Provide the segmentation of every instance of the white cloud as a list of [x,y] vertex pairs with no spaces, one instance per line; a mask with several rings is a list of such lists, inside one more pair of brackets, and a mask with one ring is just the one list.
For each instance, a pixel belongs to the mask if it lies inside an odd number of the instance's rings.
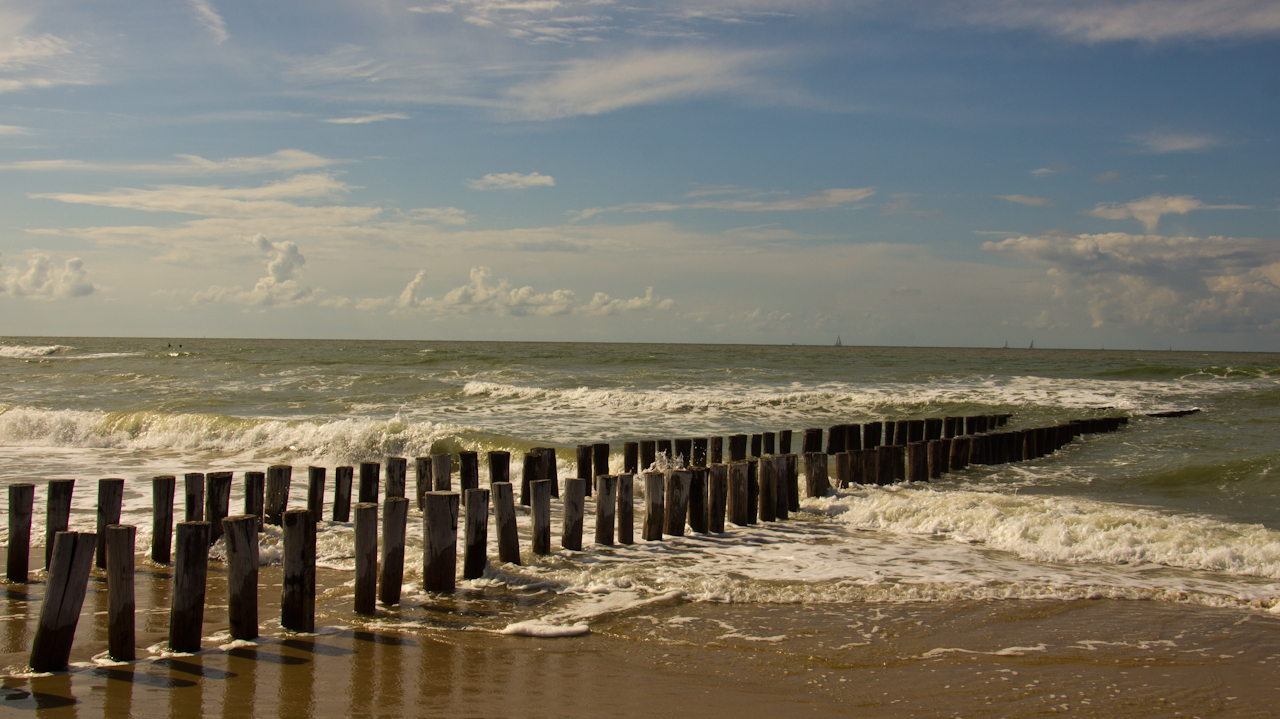
[[47,255],[35,254],[30,258],[25,272],[16,268],[11,269],[0,267],[0,295],[47,300],[87,296],[96,291],[96,287],[89,281],[81,258],[70,258],[59,268],[55,268]]
[[469,179],[464,182],[466,186],[475,190],[506,190],[525,189],[533,187],[547,187],[555,185],[554,177],[534,172],[529,174],[509,173],[490,173],[477,180]]
[[1038,168],[1030,171],[1033,176],[1040,177],[1045,177],[1057,174],[1056,170],[1049,168]]
[[87,84],[96,78],[97,67],[80,53],[84,49],[77,43],[48,33],[32,34],[23,33],[33,18],[33,14],[25,14],[13,7],[0,7],[0,93],[53,87],[70,84]]
[[1029,196],[1017,194],[1011,194],[1009,195],[1000,195],[995,197],[1014,203],[1035,207],[1050,207],[1055,206],[1053,202],[1046,198]]
[[1057,297],[1085,305],[1095,327],[1114,325],[1190,331],[1250,331],[1280,329],[1280,243],[1256,239],[1175,237],[1112,233],[1095,235],[1020,237],[984,243],[983,250],[1047,264]]
[[28,129],[20,126],[8,125],[0,125],[0,136],[4,136],[23,135],[28,133]]
[[397,119],[410,119],[410,116],[404,113],[380,113],[353,117],[323,119],[321,122],[336,124],[366,124]]
[[575,308],[575,312],[583,314],[603,316],[619,314],[623,312],[650,309],[668,310],[674,306],[674,301],[670,299],[663,300],[656,297],[652,287],[647,287],[645,296],[632,298],[628,300],[614,299],[602,292],[596,292],[590,303]]
[[248,239],[256,249],[267,256],[266,275],[259,279],[252,289],[245,291],[238,287],[212,286],[193,295],[191,303],[197,305],[224,302],[229,302],[258,308],[277,307],[288,307],[313,301],[318,293],[310,287],[301,285],[299,279],[306,260],[294,242],[272,242],[265,235],[259,234]]
[[1256,38],[1280,34],[1280,6],[1272,0],[1055,0],[1051,2],[1028,2],[1024,0],[976,0],[954,6],[951,16],[960,22],[1012,29],[1038,29],[1075,41],[1091,43],[1132,40],[1151,42],[1192,39]]
[[462,209],[451,207],[443,207],[441,208],[420,208],[409,211],[408,215],[415,220],[446,225],[462,225],[468,222],[467,213]]
[[339,162],[300,150],[287,149],[261,156],[226,158],[222,160],[211,160],[195,155],[177,153],[178,162],[144,163],[94,163],[77,160],[38,160],[0,164],[0,169],[42,171],[70,170],[80,172],[141,172],[183,175],[230,174],[259,174],[277,172],[293,172],[330,166]]
[[1132,138],[1144,148],[1147,153],[1162,154],[1203,150],[1221,144],[1220,140],[1215,137],[1207,135],[1178,133],[1154,132]]
[[876,193],[876,187],[860,188],[836,188],[824,190],[806,196],[768,201],[758,200],[730,200],[700,201],[684,203],[632,203],[610,207],[588,208],[575,213],[575,219],[584,219],[607,212],[661,212],[694,209],[708,209],[753,212],[776,211],[793,211],[827,209],[844,206],[859,202]]
[[1192,196],[1165,196],[1157,194],[1125,203],[1100,203],[1084,214],[1104,219],[1115,220],[1136,219],[1143,223],[1149,233],[1154,231],[1163,215],[1186,214],[1194,210],[1215,209],[1250,209],[1246,206],[1234,205],[1207,205]]
[[227,40],[229,36],[226,29],[225,21],[216,11],[208,0],[189,0],[190,4],[195,12],[197,18],[211,34],[216,44],[221,44]]

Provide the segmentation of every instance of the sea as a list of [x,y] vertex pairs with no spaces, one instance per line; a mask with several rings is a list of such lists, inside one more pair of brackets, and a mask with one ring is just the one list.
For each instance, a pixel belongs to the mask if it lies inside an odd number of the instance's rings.
[[[928,483],[849,487],[806,499],[788,521],[611,548],[591,544],[594,511],[589,502],[585,548],[539,557],[528,552],[528,516],[521,515],[522,566],[498,563],[494,530],[491,565],[481,580],[458,580],[469,602],[487,606],[456,621],[491,631],[538,636],[580,635],[639,608],[657,605],[845,606],[1099,599],[1223,609],[1265,616],[1280,612],[1280,355],[1213,352],[821,346],[20,337],[0,339],[0,483],[36,483],[35,544],[43,543],[43,482],[76,478],[71,528],[94,531],[97,478],[125,478],[124,522],[137,525],[140,548],[150,542],[151,476],[233,470],[232,513],[242,500],[242,473],[281,463],[295,466],[291,507],[305,507],[305,467],[342,465],[465,450],[512,452],[516,477],[522,451],[543,446],[557,447],[559,477],[575,476],[575,445],[608,441],[611,471],[622,472],[624,441],[792,430],[882,420],[1007,413],[1011,430],[1093,417],[1126,416],[1131,420],[1116,433],[1086,435],[1042,459],[997,466],[973,466]],[[436,600],[421,590],[421,519],[414,508],[409,525],[404,613],[386,620],[401,628],[441,621],[412,611]],[[351,523],[321,521],[318,531],[319,565],[340,574],[354,567]],[[270,527],[261,540],[263,563],[278,563],[280,536]],[[1195,414],[1160,418],[1149,414],[1190,408]]]

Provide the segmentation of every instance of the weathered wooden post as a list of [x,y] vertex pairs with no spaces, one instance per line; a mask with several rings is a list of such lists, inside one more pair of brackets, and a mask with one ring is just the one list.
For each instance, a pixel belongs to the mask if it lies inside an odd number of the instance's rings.
[[792,430],[782,430],[778,432],[778,454],[784,455],[791,454],[792,437],[793,433]]
[[[407,459],[402,457],[386,457],[385,488],[385,498],[400,497],[406,497],[407,465]],[[474,462],[474,453],[472,453]]]
[[588,485],[593,475],[594,465],[594,449],[592,444],[581,444],[576,446],[576,478],[588,480]]
[[757,474],[759,486],[758,499],[758,517],[760,522],[773,522],[776,518],[776,484],[773,472],[773,463],[771,458],[761,458],[757,462]]
[[894,441],[893,444],[906,447],[910,440],[910,422],[907,420],[900,420],[895,423]]
[[750,456],[757,458],[763,455],[763,434],[750,434]]
[[597,476],[597,488],[595,534],[595,543],[604,546],[614,546],[614,527],[616,511],[618,477],[614,475],[603,474]]
[[676,536],[684,536],[686,521],[689,509],[689,497],[692,480],[692,472],[688,470],[676,470],[671,472],[665,477],[664,502],[664,521],[666,534]]
[[213,472],[206,475],[207,484],[206,491],[206,506],[205,515],[209,524],[208,533],[210,546],[222,536],[222,520],[229,515],[230,492],[233,478],[233,472]]
[[824,497],[829,489],[827,470],[827,455],[820,452],[805,453],[804,460],[806,483],[806,493],[808,497]]
[[359,468],[358,503],[378,503],[381,466],[379,462],[360,462]]
[[[358,502],[354,508],[355,517],[354,538],[355,549],[354,608],[355,613],[370,615],[376,613],[378,504],[372,502]],[[365,474],[362,467],[361,495],[367,487],[364,481]]]
[[674,454],[674,458],[682,458],[685,467],[692,467],[692,448],[693,442],[692,438],[679,438],[675,440]]
[[350,521],[351,498],[354,470],[352,466],[340,466],[335,469],[335,492],[333,508],[332,521],[344,523]]
[[468,579],[481,578],[488,563],[487,549],[489,518],[489,500],[490,490],[474,488],[466,490],[469,497],[465,500],[466,512],[464,535],[464,563],[463,578]]
[[473,451],[459,451],[459,483],[460,501],[464,507],[467,502],[467,491],[479,488],[479,470],[478,453]]
[[847,460],[848,466],[848,483],[851,485],[860,485],[866,483],[864,478],[862,460],[864,450],[852,450],[845,453],[849,456]]
[[67,668],[76,628],[87,589],[88,578],[93,565],[96,542],[95,534],[89,533],[59,532],[55,538],[37,630],[33,639],[29,664],[35,672],[57,672]]
[[788,456],[782,455],[776,455],[769,458],[772,463],[772,471],[774,487],[774,512],[775,520],[786,520],[789,516],[789,502],[787,484]]
[[439,453],[432,456],[432,474],[434,491],[452,492],[452,456],[448,453]]
[[111,525],[120,523],[124,483],[124,479],[116,478],[99,479],[98,489],[97,522],[95,564],[98,568],[105,569],[106,565],[106,528]]
[[176,525],[176,548],[172,587],[169,629],[169,647],[173,652],[194,653],[199,651],[202,632],[210,539],[210,522],[183,522]]
[[879,452],[877,447],[870,449],[864,449],[861,454],[862,474],[862,483],[868,485],[878,485],[880,476],[879,463]]
[[425,493],[433,490],[433,485],[431,467],[431,460],[430,456],[420,456],[415,458],[415,489],[416,505],[421,512],[423,508],[423,502],[422,498]]
[[[244,515],[251,515],[259,518],[259,532],[265,517],[265,473],[253,471],[245,471],[244,476]],[[224,534],[226,529],[224,524]]]
[[[594,462],[593,473],[595,477],[602,475],[609,474],[609,465],[610,445],[606,442],[593,443],[593,458]],[[588,484],[587,496],[592,496],[592,484]]]
[[726,515],[728,491],[728,465],[718,463],[711,465],[708,469],[707,531],[713,533],[723,533]]
[[267,468],[265,501],[266,505],[266,522],[276,526],[281,526],[284,511],[288,508],[291,490],[292,465],[272,465]]
[[813,453],[822,453],[822,444],[823,430],[820,428],[806,428],[804,432],[802,444],[804,454]]
[[786,485],[786,490],[788,498],[789,511],[794,512],[799,511],[799,485],[798,456],[795,454],[789,454],[780,455],[786,458],[786,476],[784,481]]
[[582,547],[583,525],[585,510],[585,491],[590,479],[582,478],[567,478],[565,484],[563,509],[562,542],[562,548],[576,551],[580,551]]
[[[380,569],[379,599],[386,606],[399,604],[404,576],[404,561],[409,500],[402,496],[391,496],[384,499],[382,558]],[[391,489],[391,484],[388,480],[387,488]],[[484,509],[487,517],[487,501]]]
[[876,449],[878,457],[877,461],[878,467],[878,473],[876,483],[879,485],[889,485],[894,483],[894,466],[895,462],[893,445],[882,445]]
[[532,532],[531,541],[533,553],[540,555],[546,555],[551,553],[550,531],[551,525],[551,480],[535,480],[530,486],[532,497],[531,511],[532,517]]
[[287,510],[283,517],[283,565],[281,615],[281,627],[294,631],[310,633],[315,631],[315,616],[316,526],[308,510]]
[[497,526],[499,557],[500,561],[517,565],[521,563],[516,515],[514,507],[514,492],[512,482],[499,482],[490,484],[494,502],[494,518]]
[[707,533],[707,520],[708,516],[707,507],[707,483],[708,471],[706,467],[698,465],[690,473],[690,482],[688,494],[688,525],[693,532],[703,534]]
[[557,457],[555,448],[551,447],[543,447],[540,456],[542,462],[541,466],[540,475],[540,479],[550,480],[551,496],[558,499],[560,495],[557,466]]
[[307,508],[311,522],[319,522],[323,519],[324,496],[326,481],[326,467],[308,466],[308,483]]
[[831,455],[842,453],[845,451],[845,426],[841,424],[829,426],[827,433],[826,454]]
[[23,483],[8,485],[9,503],[8,538],[6,573],[8,581],[18,583],[28,582],[31,526],[34,502],[34,484]]
[[639,458],[640,442],[629,441],[624,443],[624,473],[634,474],[639,471]]
[[835,454],[835,486],[840,489],[848,487],[850,480],[851,473],[850,464],[850,453],[846,451]]
[[758,518],[759,488],[759,484],[758,467],[755,461],[748,461],[747,466],[747,489],[748,493],[747,504],[747,524],[755,524]]
[[923,440],[908,444],[908,455],[909,467],[908,477],[910,482],[929,482],[928,445]]
[[258,516],[247,514],[242,516],[232,516],[222,520],[227,552],[227,586],[230,633],[233,639],[252,640],[258,637],[258,571],[259,567]]
[[661,541],[665,510],[663,494],[664,490],[665,476],[660,472],[644,472],[643,477],[645,484],[645,514],[642,527],[642,539],[649,541]]
[[[153,522],[151,546],[151,559],[156,564],[169,564],[171,555],[174,502],[176,488],[176,477],[172,475],[152,477]],[[66,527],[62,526],[58,531],[65,531]],[[46,567],[48,562],[46,553]],[[67,508],[69,513],[69,503]]]
[[639,447],[639,466],[638,471],[646,471],[650,469],[656,460],[656,441],[652,440],[645,440],[640,442]]
[[112,525],[107,528],[108,641],[108,652],[111,659],[126,662],[136,660],[135,640],[135,547],[136,527],[126,525]]
[[922,419],[914,419],[908,421],[908,444],[925,440],[926,426],[926,421]]
[[[75,480],[50,480],[47,485],[45,544],[45,568],[50,567],[54,542],[58,532],[68,531],[71,509],[71,503]],[[170,495],[170,519],[172,516],[172,489]]]
[[863,430],[863,436],[862,445],[864,450],[873,449],[881,445],[882,423],[878,421],[865,423],[862,428]]
[[493,484],[510,482],[510,452],[498,450],[488,452],[489,482],[492,488]]
[[696,467],[706,467],[708,454],[708,438],[693,438],[692,445],[691,466]]
[[968,448],[968,442],[969,440],[967,436],[958,436],[953,438],[949,458],[949,465],[952,471],[958,471],[962,470],[967,466]]
[[944,450],[944,442],[940,439],[933,439],[928,441],[927,445],[928,465],[928,476],[930,480],[941,478],[945,471],[945,467],[947,460]]
[[669,461],[674,461],[675,459],[674,449],[672,440],[668,439],[659,439],[656,443],[656,450],[658,454],[665,455]]
[[204,520],[205,488],[206,478],[204,473],[185,473],[184,478],[184,520],[190,522]]
[[747,456],[747,451],[748,435],[744,434],[737,434],[729,436],[729,458],[731,462],[745,461]]
[[723,453],[724,445],[723,440],[724,438],[720,436],[710,438],[708,457],[708,463],[715,464],[723,463],[724,458]]
[[748,483],[749,476],[748,463],[744,461],[728,463],[728,477],[727,486],[728,490],[727,503],[728,521],[743,527],[750,522],[750,513]]
[[767,431],[762,433],[762,456],[776,454],[776,432]]
[[425,495],[423,518],[424,563],[423,578],[424,591],[451,592],[456,589],[456,559],[457,527],[460,498],[456,492],[446,491],[433,491]]
[[943,439],[951,439],[957,436],[960,432],[957,428],[957,422],[960,418],[952,416],[948,416],[943,419]]
[[925,441],[942,439],[943,425],[943,418],[925,418]]
[[618,476],[617,510],[616,515],[618,544],[630,545],[634,543],[634,473],[623,473]]
[[540,450],[532,449],[524,454],[520,500],[523,506],[531,506],[531,501],[532,493],[531,483],[539,479],[538,475],[541,467]]

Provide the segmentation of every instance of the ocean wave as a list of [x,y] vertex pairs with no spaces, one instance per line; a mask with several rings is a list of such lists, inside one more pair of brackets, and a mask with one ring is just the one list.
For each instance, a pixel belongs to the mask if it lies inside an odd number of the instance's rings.
[[28,358],[47,357],[73,348],[68,346],[58,345],[39,346],[33,345],[0,345],[0,357],[15,358]]

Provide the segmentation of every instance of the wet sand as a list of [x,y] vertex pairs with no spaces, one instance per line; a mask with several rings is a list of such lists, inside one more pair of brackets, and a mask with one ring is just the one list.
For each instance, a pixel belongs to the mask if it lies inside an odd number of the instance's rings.
[[222,565],[210,566],[205,652],[161,659],[143,648],[163,644],[167,633],[168,569],[139,565],[138,661],[122,666],[95,666],[92,657],[106,651],[106,591],[100,575],[91,581],[68,674],[23,676],[43,586],[40,581],[0,589],[4,618],[0,621],[1,713],[16,716],[249,716],[648,717],[690,714],[741,717],[815,716],[1028,717],[1058,715],[1129,717],[1201,716],[1268,717],[1280,703],[1280,617],[1261,613],[1146,602],[1092,601],[1010,601],[901,604],[708,604],[677,599],[595,619],[588,635],[547,640],[495,634],[519,604],[554,600],[514,596],[497,591],[463,592],[362,618],[351,613],[350,574],[321,570],[317,635],[291,635],[278,627],[279,567],[262,568],[260,599],[263,636],[255,646],[228,647]]

